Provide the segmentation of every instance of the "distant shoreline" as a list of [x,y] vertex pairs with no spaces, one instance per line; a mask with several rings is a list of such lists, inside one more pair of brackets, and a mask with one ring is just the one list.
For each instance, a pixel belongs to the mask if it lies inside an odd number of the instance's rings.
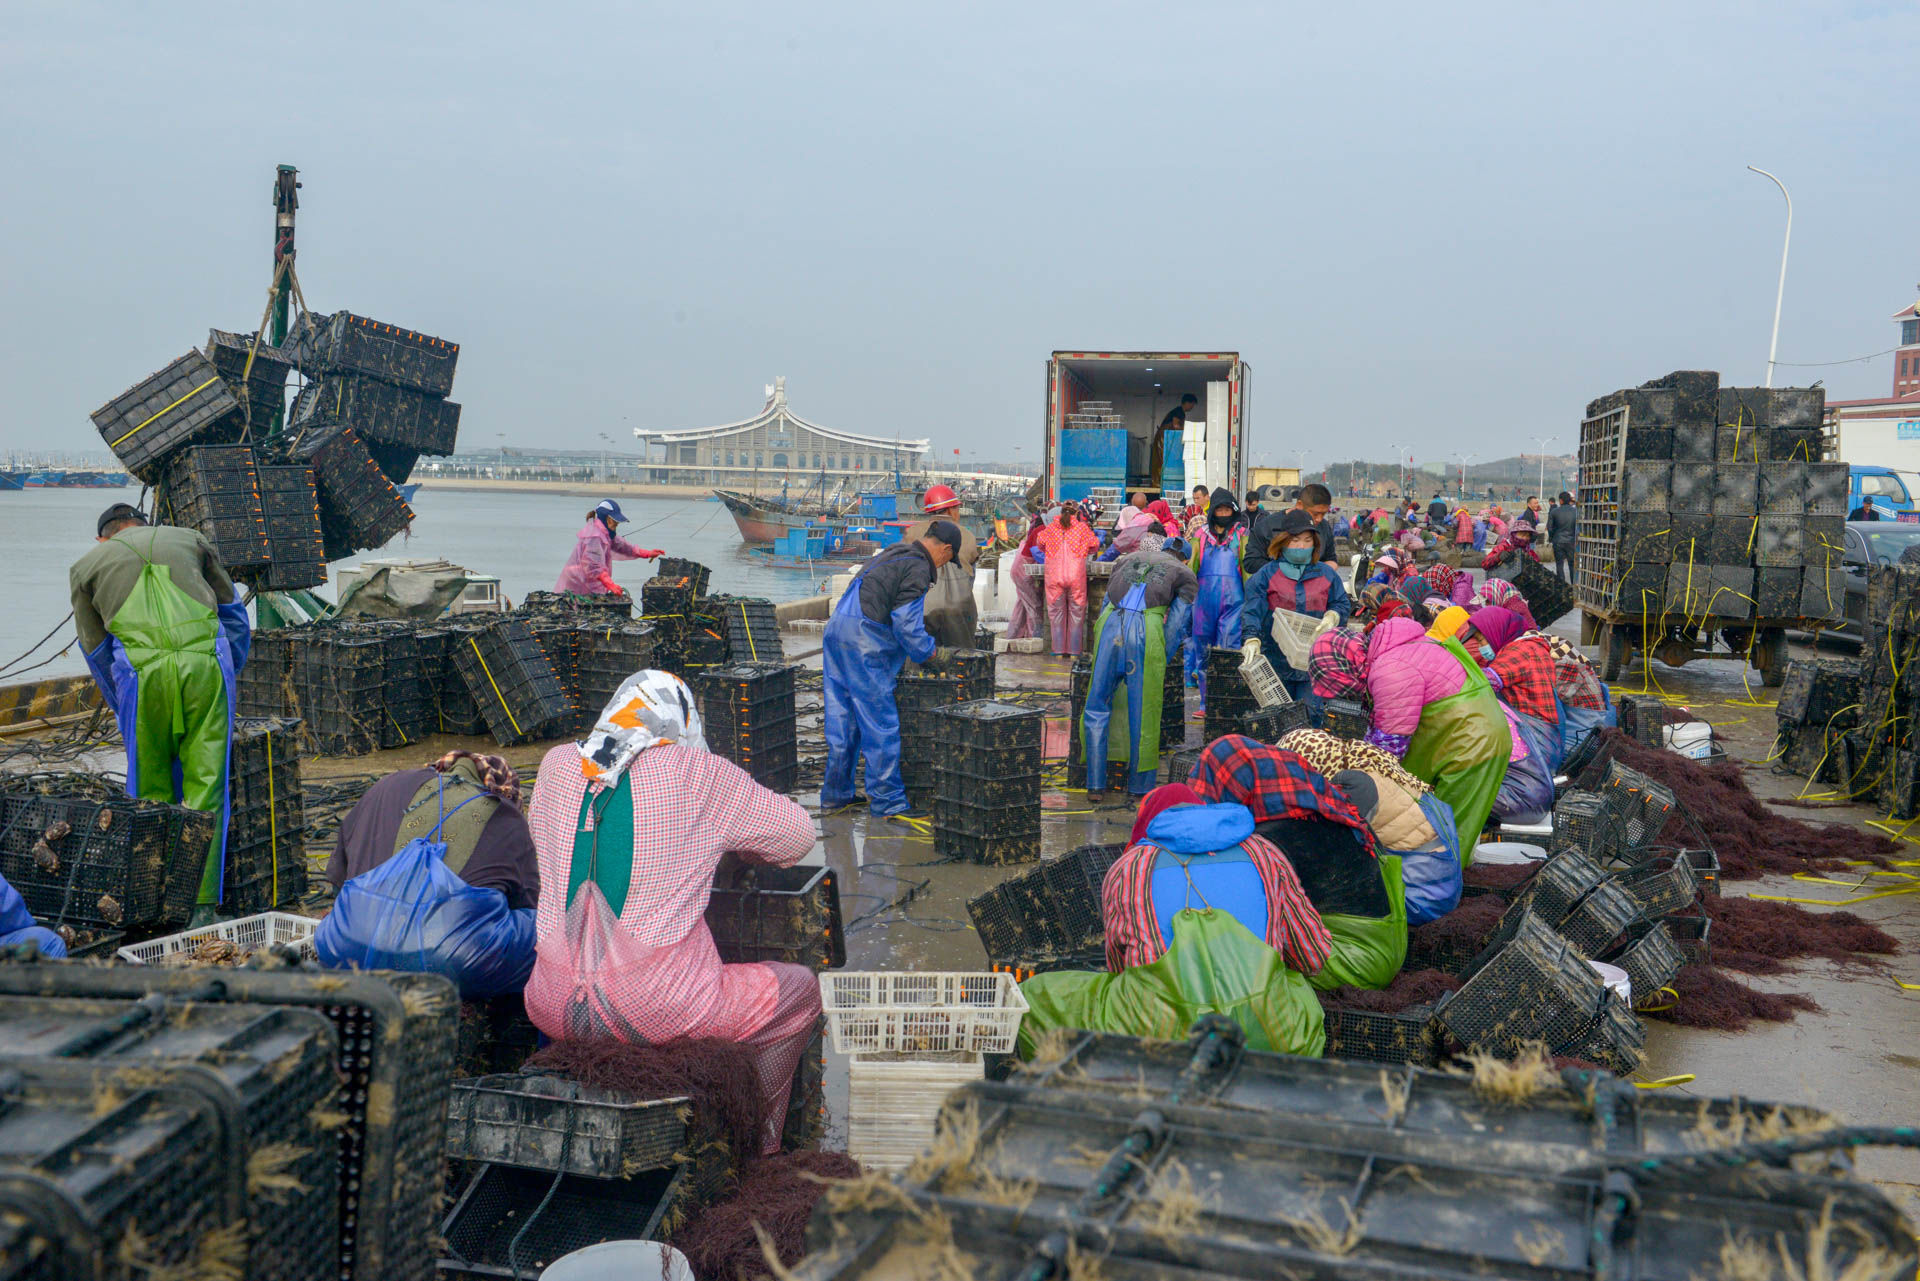
[[437,478],[416,476],[424,490],[438,490],[484,492],[512,492],[606,497],[610,495],[640,497],[703,499],[712,497],[712,488],[695,485],[620,482],[500,480],[477,478]]

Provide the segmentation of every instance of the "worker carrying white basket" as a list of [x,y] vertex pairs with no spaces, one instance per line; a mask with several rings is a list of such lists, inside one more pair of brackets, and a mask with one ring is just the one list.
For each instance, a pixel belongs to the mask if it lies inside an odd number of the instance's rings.
[[1313,694],[1306,665],[1314,637],[1346,623],[1352,612],[1352,602],[1335,567],[1315,560],[1319,541],[1312,517],[1297,509],[1284,515],[1268,546],[1269,561],[1246,584],[1241,611],[1243,652],[1264,654],[1292,698],[1310,704],[1317,724],[1322,701]]

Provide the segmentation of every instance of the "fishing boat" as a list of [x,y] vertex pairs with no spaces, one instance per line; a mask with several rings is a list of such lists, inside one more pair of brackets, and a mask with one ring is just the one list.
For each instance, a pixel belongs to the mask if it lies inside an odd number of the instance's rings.
[[421,486],[421,482],[413,482],[399,485],[397,487],[404,501],[411,505],[417,493]]
[[734,491],[716,489],[713,494],[726,506],[735,520],[743,541],[750,545],[776,542],[792,531],[806,528],[810,524],[834,520],[846,514],[850,505],[833,501],[751,496]]
[[30,489],[60,487],[66,474],[64,470],[38,470],[28,474],[23,487]]
[[125,488],[129,482],[129,478],[125,472],[101,472],[80,471],[65,473],[61,479],[58,488]]
[[21,490],[25,488],[26,473],[13,471],[0,471],[0,491],[6,491]]

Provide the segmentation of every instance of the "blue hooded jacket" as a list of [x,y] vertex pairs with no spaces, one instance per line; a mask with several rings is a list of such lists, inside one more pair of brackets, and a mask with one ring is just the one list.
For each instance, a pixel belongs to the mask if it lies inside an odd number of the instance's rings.
[[1156,815],[1145,830],[1146,841],[1158,847],[1151,878],[1152,905],[1164,939],[1173,939],[1172,917],[1184,908],[1212,908],[1229,913],[1256,938],[1267,938],[1268,922],[1266,893],[1258,871],[1241,844],[1254,834],[1255,826],[1251,812],[1239,803],[1222,803],[1178,806]]

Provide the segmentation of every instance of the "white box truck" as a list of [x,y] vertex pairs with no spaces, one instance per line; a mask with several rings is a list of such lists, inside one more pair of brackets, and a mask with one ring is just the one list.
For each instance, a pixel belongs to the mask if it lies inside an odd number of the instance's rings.
[[[1197,483],[1242,493],[1250,368],[1235,352],[1124,352],[1076,350],[1053,352],[1048,362],[1042,484],[1048,501],[1061,499],[1064,481],[1070,498],[1083,497],[1090,480],[1101,480],[1093,489],[1153,490],[1151,448],[1156,428],[1187,394],[1196,397],[1180,449],[1167,451],[1163,474],[1170,483],[1173,466],[1181,472],[1180,485],[1167,484],[1169,504],[1178,512],[1186,494]],[[1126,448],[1077,450],[1065,441],[1070,431],[1101,430]]]

